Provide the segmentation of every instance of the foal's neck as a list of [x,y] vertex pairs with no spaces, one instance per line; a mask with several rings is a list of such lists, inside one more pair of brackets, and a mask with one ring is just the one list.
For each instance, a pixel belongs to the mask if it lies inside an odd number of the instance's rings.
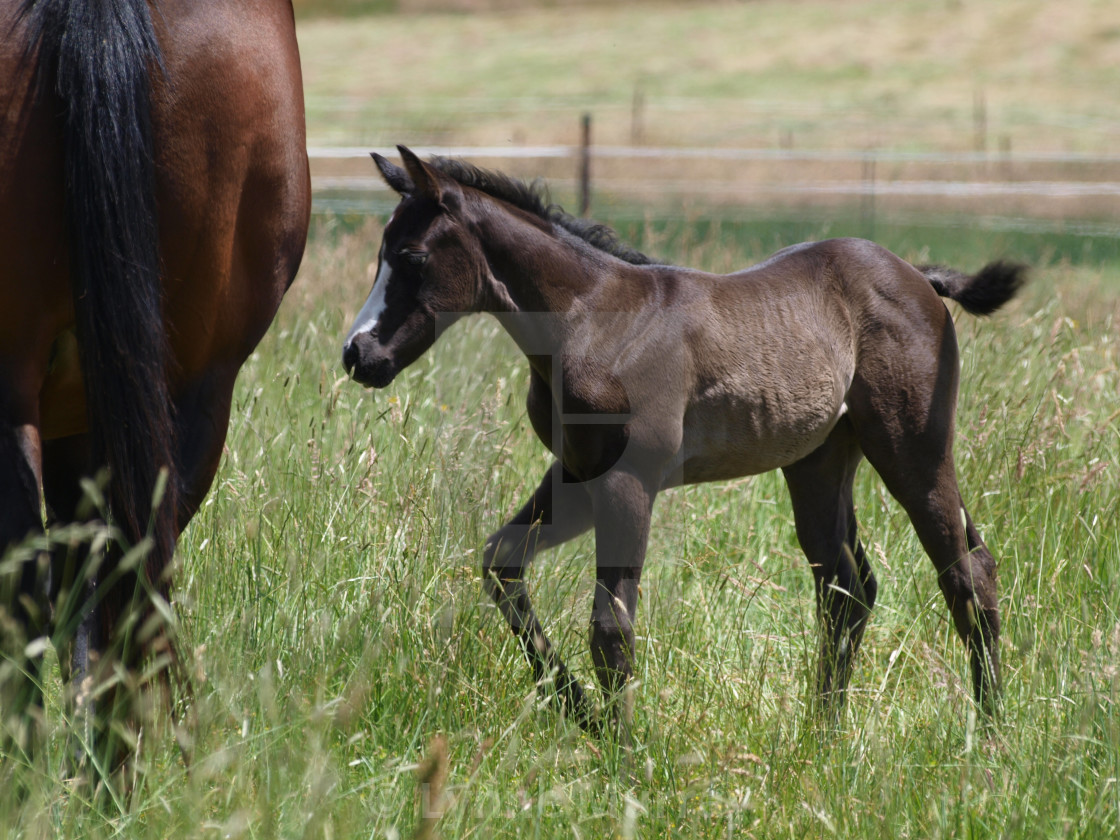
[[591,299],[600,295],[617,277],[619,261],[564,230],[519,213],[491,212],[479,223],[480,240],[490,272],[490,288],[484,291],[482,309],[495,314],[526,355],[554,352],[562,343],[573,315],[591,308]]

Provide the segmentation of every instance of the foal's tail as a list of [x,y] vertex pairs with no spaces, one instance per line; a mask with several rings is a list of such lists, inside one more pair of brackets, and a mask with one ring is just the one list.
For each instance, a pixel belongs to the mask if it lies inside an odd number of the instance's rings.
[[941,296],[955,300],[968,312],[975,315],[990,315],[1010,300],[1026,282],[1027,276],[1026,266],[1013,262],[997,261],[988,264],[974,275],[968,275],[953,269],[940,266],[921,266],[917,267],[929,281],[936,292]]

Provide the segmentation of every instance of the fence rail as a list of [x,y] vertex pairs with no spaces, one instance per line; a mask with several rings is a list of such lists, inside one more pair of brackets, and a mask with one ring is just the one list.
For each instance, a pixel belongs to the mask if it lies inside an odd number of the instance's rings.
[[[876,213],[923,212],[945,216],[1001,216],[1008,219],[1091,222],[1087,228],[1120,236],[1120,155],[1054,151],[1017,153],[969,151],[935,152],[860,149],[710,148],[556,144],[493,146],[417,145],[418,154],[460,157],[528,179],[542,177],[557,198],[572,210],[602,202],[645,206],[662,214],[684,204],[707,206],[711,212],[726,213],[772,207],[834,209],[847,203],[873,223]],[[394,158],[394,147],[316,146],[309,148],[317,209],[364,212],[381,212],[391,199],[368,159],[371,150]]]
[[[959,164],[997,164],[1010,162],[1024,164],[1080,164],[1099,166],[1120,164],[1120,154],[1099,154],[1057,151],[1014,153],[964,151],[960,152],[921,152],[882,150],[781,149],[767,148],[690,148],[635,146],[592,146],[590,150],[593,158],[614,159],[660,159],[671,160],[823,162],[901,162]],[[479,159],[523,160],[528,159],[567,159],[575,162],[581,154],[581,146],[556,144],[527,146],[415,146],[411,149],[422,156],[433,155]],[[320,146],[307,148],[310,160],[367,160],[372,152],[391,157],[398,153],[393,147]]]

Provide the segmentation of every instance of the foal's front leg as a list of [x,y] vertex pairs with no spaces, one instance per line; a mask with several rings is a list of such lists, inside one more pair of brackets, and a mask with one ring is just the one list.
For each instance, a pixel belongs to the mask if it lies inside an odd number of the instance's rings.
[[590,623],[590,647],[598,678],[607,698],[613,720],[623,744],[629,746],[633,707],[627,688],[633,672],[634,654],[634,627],[640,580],[648,539],[654,493],[639,476],[623,469],[614,469],[597,481],[592,495],[596,536],[597,580]]
[[567,709],[585,729],[593,729],[595,720],[592,708],[577,680],[569,672],[546,635],[533,609],[523,575],[538,551],[563,543],[587,531],[593,523],[591,501],[586,488],[555,461],[533,496],[511,520],[488,539],[484,549],[483,588],[493,599],[520,643],[538,684],[552,680],[555,699],[562,709]]

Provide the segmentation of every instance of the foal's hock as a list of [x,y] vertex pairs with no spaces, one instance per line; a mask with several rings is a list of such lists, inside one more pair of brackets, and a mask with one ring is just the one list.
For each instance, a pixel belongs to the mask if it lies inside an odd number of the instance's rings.
[[523,573],[537,552],[595,528],[597,582],[591,616],[591,650],[600,684],[611,698],[625,686],[633,671],[635,614],[654,498],[663,488],[782,469],[791,494],[798,538],[815,576],[821,645],[817,687],[823,706],[839,707],[878,586],[857,532],[851,489],[857,466],[866,457],[908,514],[931,561],[958,632],[969,650],[975,698],[988,712],[994,710],[999,683],[996,565],[961,501],[952,455],[959,363],[953,320],[939,296],[950,297],[975,314],[992,313],[1012,297],[1025,278],[1023,267],[994,262],[972,277],[943,267],[917,268],[871,242],[849,238],[795,245],[746,270],[725,276],[659,264],[619,243],[611,230],[578,220],[546,204],[537,190],[504,176],[440,157],[426,163],[402,146],[403,169],[375,155],[382,177],[403,197],[384,231],[375,285],[344,343],[344,365],[358,383],[382,388],[435,342],[437,326],[472,311],[493,313],[530,361],[528,413],[534,430],[556,459],[531,499],[485,543],[483,583],[519,640],[539,682],[550,680],[557,700],[588,726],[596,719],[590,703],[546,636],[530,601]]

